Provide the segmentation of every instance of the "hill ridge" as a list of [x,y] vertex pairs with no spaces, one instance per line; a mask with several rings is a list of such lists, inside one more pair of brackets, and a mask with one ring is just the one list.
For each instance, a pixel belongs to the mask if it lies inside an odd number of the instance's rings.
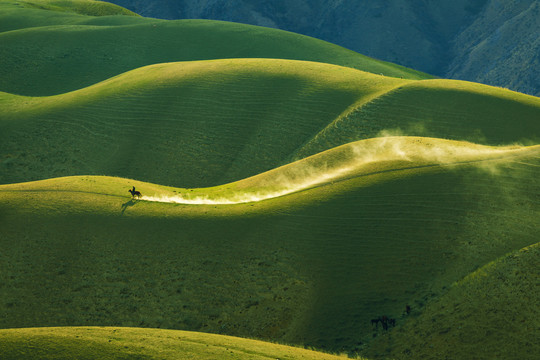
[[[393,179],[436,168],[456,168],[462,166],[473,167],[497,177],[498,168],[521,158],[540,158],[540,145],[532,146],[486,146],[459,141],[405,136],[390,136],[364,140],[342,145],[326,151],[250,177],[233,182],[207,188],[187,188],[171,187],[128,179],[105,176],[96,176],[80,175],[21,183],[0,185],[0,192],[53,192],[57,191],[118,197],[128,196],[115,193],[85,191],[85,183],[90,177],[108,181],[126,183],[135,182],[138,189],[144,188],[143,194],[138,200],[149,202],[197,205],[229,205],[251,203],[270,200],[324,186],[333,186],[353,179],[383,175]],[[53,183],[62,179],[73,184],[71,190],[56,187]],[[15,190],[20,187],[28,189]]]
[[[152,182],[193,188],[216,185],[241,179],[344,144],[385,134],[449,138],[488,145],[533,144],[540,136],[537,119],[540,103],[537,98],[504,90],[463,82],[440,80],[416,81],[384,77],[341,66],[295,60],[246,58],[166,63],[139,68],[72,92],[46,97],[25,97],[1,92],[1,148],[6,166],[11,166],[0,181],[5,183],[87,173],[139,178]],[[40,159],[44,167],[38,171],[29,161],[38,154],[61,148],[60,141],[80,151],[68,153],[58,150],[58,162],[52,157]],[[37,136],[25,151],[19,147],[27,132]],[[138,170],[128,164],[134,156],[138,159]],[[507,121],[518,113],[518,127]],[[181,164],[182,168],[173,168],[167,164]],[[87,157],[85,151],[90,151],[95,157]],[[100,156],[108,158],[105,162],[99,162]]]
[[530,156],[535,153],[540,157],[540,145],[524,147],[511,146],[507,147],[491,147],[449,140],[415,137],[380,137],[342,145],[323,152],[246,179],[242,179],[234,183],[221,185],[216,188],[199,189],[195,192],[177,188],[178,195],[143,195],[140,199],[146,201],[185,204],[210,204],[219,205],[248,203],[267,200],[307,190],[312,188],[336,183],[358,177],[425,169],[435,167],[453,167],[463,165],[473,165],[488,172],[497,172],[497,162]]
[[[150,328],[194,330],[205,333],[187,357],[194,358],[213,350],[210,333],[280,342],[355,356],[369,353],[373,360],[420,349],[443,358],[467,358],[467,348],[427,342],[443,334],[478,335],[474,331],[454,329],[430,314],[454,307],[448,296],[457,282],[504,255],[537,242],[540,211],[540,98],[473,83],[429,78],[424,74],[368,59],[330,44],[273,30],[219,22],[171,22],[128,16],[87,16],[47,10],[19,9],[15,0],[0,0],[0,89],[0,114],[0,315],[0,328],[20,328],[18,341],[0,329],[0,359],[6,355],[5,339],[17,353],[21,339],[42,348],[31,327],[64,326],[51,331],[62,339],[54,349],[102,348],[124,358],[151,355],[166,359],[171,332],[157,331],[156,347],[148,348]],[[488,310],[486,323],[498,324],[501,318],[481,301],[469,309],[474,313]],[[224,353],[234,359],[262,356],[260,352],[238,353],[232,345]],[[481,334],[481,343],[499,343],[502,332]],[[537,318],[534,308],[523,306],[514,313]],[[54,0],[41,2],[72,7],[80,2]],[[90,335],[82,342],[61,335],[78,335],[77,330]],[[353,68],[388,69],[382,76]],[[505,292],[522,291],[520,284],[508,282]],[[496,275],[481,285],[499,289]],[[478,357],[494,358],[492,347],[488,346]],[[123,328],[67,328],[80,324]],[[113,333],[132,331],[134,341]],[[522,271],[532,270],[532,261],[520,264]],[[143,195],[135,198],[127,191],[135,187]],[[6,29],[30,26],[25,30],[1,32]],[[425,332],[417,339],[415,323]],[[511,262],[503,273],[514,275]],[[446,309],[432,307],[439,301]],[[275,359],[289,354],[273,353]]]
[[395,85],[389,89],[385,89],[378,92],[373,93],[372,95],[367,97],[352,104],[331,122],[309,139],[291,154],[291,159],[295,161],[305,156],[307,151],[308,154],[313,152],[308,150],[314,144],[323,136],[325,132],[328,132],[331,127],[337,127],[339,122],[351,115],[352,113],[360,111],[365,106],[379,98],[383,96],[387,95],[405,85],[401,83]]
[[[37,96],[57,94],[83,87],[133,69],[155,63],[226,58],[278,58],[314,61],[341,65],[396,77],[425,78],[431,76],[407,68],[373,59],[324,41],[306,36],[280,30],[220,21],[200,20],[184,20],[170,21],[126,16],[89,18],[88,23],[96,25],[76,25],[75,29],[68,24],[60,28],[37,28],[0,33],[3,45],[0,49],[0,91]],[[30,26],[33,18],[23,9],[19,9],[8,0],[1,4],[8,10],[4,23],[17,24],[23,21],[9,20],[16,16],[26,20],[25,24]],[[40,14],[44,19],[35,19],[39,26],[50,20],[55,25],[72,22],[83,23],[80,19],[75,20],[68,17],[57,18],[55,12],[42,10]],[[29,52],[33,54],[30,63]],[[86,45],[81,49],[81,42]],[[251,44],[246,48],[245,43]]]
[[[222,335],[200,333],[187,331],[125,327],[65,327],[27,328],[0,330],[0,341],[3,345],[0,354],[8,358],[27,357],[39,357],[43,359],[55,359],[59,352],[66,355],[71,354],[70,358],[86,359],[95,358],[144,357],[148,359],[161,359],[165,357],[172,359],[193,359],[193,355],[200,359],[256,359],[273,359],[283,357],[290,359],[336,360],[344,357],[285,345]],[[31,348],[27,347],[28,343],[34,344]]]
[[199,18],[220,19],[262,25],[291,30],[317,37],[374,57],[401,64],[443,77],[482,82],[496,86],[504,86],[539,96],[540,92],[537,54],[539,44],[537,38],[539,2],[532,0],[479,0],[472,3],[466,0],[445,0],[432,3],[393,3],[383,6],[379,3],[365,0],[354,2],[335,1],[330,7],[321,1],[294,0],[284,3],[262,0],[255,3],[245,0],[233,0],[234,4],[226,0],[198,1],[188,0],[181,3],[171,0],[154,0],[151,4],[138,0],[112,0],[146,16],[165,18]]
[[[127,190],[134,186],[145,194],[209,193],[209,189],[179,189],[124,178],[76,176],[0,186],[0,213],[7,226],[0,228],[0,241],[4,246],[0,258],[12,267],[6,272],[0,272],[2,283],[0,308],[6,313],[1,328],[82,323],[101,325],[119,324],[132,326],[178,328],[278,340],[335,351],[345,348],[354,356],[376,337],[384,338],[400,330],[399,326],[387,333],[373,328],[369,321],[382,313],[395,318],[400,327],[413,319],[400,315],[406,303],[412,306],[414,316],[422,312],[428,299],[435,299],[446,293],[445,288],[481,266],[515,249],[530,245],[536,239],[538,206],[534,199],[538,193],[539,149],[516,149],[523,157],[488,161],[495,166],[479,167],[475,163],[381,173],[376,171],[397,167],[404,162],[374,162],[372,175],[361,177],[345,176],[343,180],[273,199],[245,204],[215,205],[164,204],[132,199]],[[211,191],[246,192],[256,186],[271,186],[272,174],[265,175],[216,188]],[[324,154],[346,163],[346,154],[333,151]],[[487,149],[480,145],[460,143],[466,149]],[[330,162],[320,156],[306,161]],[[370,139],[364,144],[377,143],[385,139]],[[421,139],[437,144],[444,139]],[[32,287],[34,296],[26,296],[26,289]],[[36,295],[44,301],[33,302]],[[39,268],[44,276],[35,276]]]

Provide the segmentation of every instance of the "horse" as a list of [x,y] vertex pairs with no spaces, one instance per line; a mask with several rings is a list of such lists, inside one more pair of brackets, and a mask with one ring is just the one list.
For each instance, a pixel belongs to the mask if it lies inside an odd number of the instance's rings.
[[393,318],[388,318],[388,316],[384,315],[375,319],[371,319],[371,326],[375,325],[376,330],[378,327],[378,323],[382,323],[381,324],[384,330],[388,330],[389,325],[390,326],[395,327],[397,321]]
[[143,195],[140,192],[135,190],[135,186],[132,187],[134,188],[127,191],[130,192],[132,196],[132,198],[136,198],[135,197],[139,198]]

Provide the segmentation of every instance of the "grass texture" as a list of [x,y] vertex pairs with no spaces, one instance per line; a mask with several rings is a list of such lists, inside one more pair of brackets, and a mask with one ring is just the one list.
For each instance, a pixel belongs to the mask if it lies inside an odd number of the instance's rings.
[[[118,15],[110,5],[109,16],[84,16],[79,13],[51,11],[32,9],[22,5],[28,3],[44,7],[51,3],[58,4],[62,2],[47,2],[33,1],[18,3],[12,0],[1,0],[0,8],[0,91],[26,95],[40,96],[57,94],[78,89],[140,67],[157,63],[232,58],[271,58],[312,61],[334,64],[390,76],[416,79],[430,77],[426,74],[389,63],[377,60],[320,40],[280,30],[226,22],[203,20],[185,20],[173,21]],[[74,3],[68,10],[87,4],[94,6],[95,1],[64,1],[63,3]]]
[[159,64],[137,69],[81,90],[49,97],[24,97],[0,92],[0,166],[8,170],[0,174],[0,184],[71,175],[109,175],[139,179],[171,186],[190,187],[213,186],[242,179],[349,142],[391,134],[434,137],[472,141],[488,145],[533,144],[539,138],[538,121],[540,105],[538,98],[476,84],[442,80],[414,81],[383,77],[329,64],[271,59],[232,59]]
[[[390,335],[372,327],[369,320],[382,313],[397,318],[399,326],[410,319],[402,315],[405,304],[411,304],[415,314],[422,314],[427,303],[444,295],[450,286],[482,265],[535,241],[539,209],[536,201],[539,154],[538,147],[505,149],[421,138],[381,138],[348,145],[239,182],[212,189],[187,189],[171,188],[119,178],[79,176],[0,186],[0,206],[6,227],[2,229],[3,255],[4,313],[8,314],[2,327],[63,326],[74,324],[185,329],[301,344],[328,351],[363,354],[374,336],[383,338]],[[326,163],[341,163],[346,169],[351,162],[359,166],[285,196],[241,204],[169,203],[131,200],[127,189],[134,185],[148,196],[181,196],[214,198],[274,187],[269,181],[286,178],[300,181],[302,177],[313,176],[319,166],[327,174]],[[373,154],[375,140],[381,149],[378,160]],[[498,336],[485,337],[485,343],[500,341]],[[367,148],[374,162],[364,162]],[[373,358],[387,354],[372,350]],[[420,157],[420,149],[429,151]]]
[[[474,358],[525,358],[534,351],[538,296],[534,293],[540,209],[540,98],[468,82],[445,80],[365,57],[329,43],[282,31],[225,22],[148,20],[115,6],[95,1],[24,1],[0,0],[0,318],[0,358],[217,358],[334,358],[330,355],[237,338],[253,338],[373,359],[386,358],[470,358],[472,348],[483,348]],[[371,320],[383,315],[396,319],[396,326],[386,331],[371,324]],[[127,190],[134,186],[143,194],[134,200]]]
[[136,328],[92,327],[65,327],[63,328],[39,328],[0,330],[0,343],[2,347],[3,359],[7,360],[24,358],[57,359],[170,359],[178,360],[191,359],[244,359],[249,360],[276,359],[282,358],[289,359],[335,360],[345,358],[313,351],[265,342],[231,337],[227,336],[172,330],[144,329]]
[[[482,267],[454,284],[444,296],[430,304],[422,314],[387,338],[377,344],[374,348],[392,345],[392,358],[440,358],[451,353],[454,357],[466,358],[468,353],[473,358],[508,358],[535,359],[540,350],[537,333],[540,312],[538,306],[538,281],[539,277],[538,258],[540,254],[540,242],[506,255]],[[477,344],[484,343],[486,338],[500,340],[490,342],[490,348],[486,354],[484,349],[478,349]]]

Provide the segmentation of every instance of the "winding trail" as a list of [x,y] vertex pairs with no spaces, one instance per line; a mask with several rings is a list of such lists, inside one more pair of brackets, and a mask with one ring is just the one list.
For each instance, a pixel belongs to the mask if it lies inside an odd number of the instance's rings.
[[500,162],[507,163],[524,156],[540,157],[540,146],[524,147],[494,147],[437,139],[409,137],[384,137],[348,144],[267,172],[235,183],[241,185],[245,182],[251,182],[251,186],[241,186],[242,190],[224,192],[222,188],[227,185],[215,188],[199,189],[194,193],[187,191],[183,194],[171,196],[164,195],[144,196],[140,200],[156,202],[197,205],[219,205],[240,204],[267,200],[321,186],[330,185],[355,178],[381,174],[440,167],[451,167],[465,165],[473,165],[495,176]]

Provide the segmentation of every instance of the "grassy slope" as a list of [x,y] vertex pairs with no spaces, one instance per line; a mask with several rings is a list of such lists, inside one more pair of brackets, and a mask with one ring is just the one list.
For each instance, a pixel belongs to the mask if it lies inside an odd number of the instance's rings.
[[[52,97],[31,98],[0,94],[0,151],[0,166],[7,170],[1,174],[0,184],[79,174],[103,174],[142,179],[157,183],[186,187],[204,187],[242,179],[287,163],[293,159],[308,156],[346,143],[379,135],[385,129],[403,129],[402,133],[459,139],[485,133],[484,144],[529,142],[539,138],[540,99],[508,91],[461,82],[437,81],[414,81],[382,77],[359,71],[327,64],[265,59],[232,59],[155,65],[133,71],[81,90]],[[404,110],[403,97],[409,100]]]
[[389,76],[418,79],[430,76],[419,72],[369,58],[354,52],[320,40],[279,30],[224,22],[197,20],[171,21],[122,16],[86,17],[76,14],[71,17],[66,14],[52,11],[30,12],[25,8],[19,8],[10,1],[0,2],[3,8],[0,17],[0,23],[5,23],[4,32],[0,33],[0,91],[29,95],[51,95],[82,88],[132,69],[156,63],[227,58],[277,58],[315,61],[353,67],[378,74],[383,73]]
[[[177,328],[278,340],[333,350],[364,351],[374,337],[381,339],[369,348],[372,357],[395,355],[411,342],[416,353],[425,345],[413,336],[414,329],[401,314],[405,303],[410,304],[424,334],[445,333],[448,323],[430,324],[430,310],[459,300],[455,287],[442,297],[451,285],[475,269],[507,253],[537,242],[539,157],[537,148],[518,150],[519,155],[497,160],[478,152],[482,147],[465,143],[450,147],[443,140],[411,138],[376,139],[336,148],[345,143],[389,133],[440,137],[491,144],[539,143],[539,98],[469,83],[440,80],[415,81],[386,78],[331,65],[279,60],[243,59],[157,65],[140,69],[72,93],[40,98],[0,94],[0,183],[76,174],[109,174],[189,187],[213,185],[254,175],[248,179],[211,189],[174,189],[128,179],[84,176],[0,186],[0,248],[0,299],[1,327],[99,325]],[[153,62],[231,57],[278,57],[315,60],[408,78],[422,78],[426,75],[371,60],[324,42],[274,30],[217,22],[168,22],[114,14],[97,17],[82,16],[81,3],[50,1],[41,4],[67,6],[68,12],[17,8],[12,1],[0,1],[0,53],[0,89],[31,95],[46,95],[79,88]],[[346,168],[308,190],[266,201],[233,205],[185,205],[130,201],[126,190],[134,184],[146,194],[230,196],[280,187],[283,179],[293,183],[306,176]],[[388,334],[372,329],[368,319],[384,314],[397,318],[399,326]],[[456,350],[437,339],[437,354],[454,357]],[[329,149],[326,153],[258,175],[262,171]],[[469,314],[486,311],[485,304],[475,300],[466,307]],[[495,344],[501,334],[485,332],[483,341]],[[524,306],[519,316],[535,316],[534,309]],[[507,287],[506,294],[519,290],[520,282]],[[445,158],[461,164],[437,166]],[[499,317],[489,313],[486,321],[495,324]],[[257,44],[243,48],[247,38]]]
[[43,328],[0,330],[0,354],[4,360],[27,359],[81,359],[173,359],[177,360],[190,359],[224,359],[257,360],[282,358],[291,359],[335,360],[344,358],[302,349],[252,340],[216,335],[170,330],[126,328],[92,328],[75,327],[73,328]]
[[143,179],[157,183],[187,187],[209,186],[244,178],[286,163],[292,153],[306,141],[352,105],[405,81],[377,76],[351,69],[326,64],[260,59],[237,59],[153,65],[136,70],[83,90],[48,98],[29,98],[0,94],[1,152],[6,170],[0,182],[16,182],[50,177],[83,174],[104,174]]
[[[540,352],[538,333],[540,314],[538,303],[538,293],[540,242],[505,256],[484,266],[453,285],[445,295],[428,306],[423,313],[389,336],[381,338],[371,347],[377,349],[392,347],[391,357],[397,359],[405,358],[438,359],[446,357],[461,359],[473,357],[477,359],[511,358],[535,360]],[[481,342],[482,349],[477,348]]]
[[340,142],[344,143],[358,139],[384,135],[396,135],[429,136],[494,145],[515,143],[534,144],[540,143],[539,98],[502,89],[469,82],[446,80],[426,80],[414,82],[408,82],[367,102],[363,102],[350,111],[346,112],[329,125],[297,152],[296,157],[303,157],[323,150],[327,147]]
[[11,5],[11,8],[20,8],[35,9],[84,15],[93,16],[103,16],[124,15],[137,16],[133,12],[122,7],[111,3],[94,0],[21,0],[16,2],[12,1],[3,1],[5,5]]
[[[183,205],[130,201],[126,189],[135,184],[144,194],[186,192],[118,178],[75,177],[1,186],[0,207],[5,225],[0,236],[7,246],[2,258],[3,310],[9,322],[0,327],[50,326],[71,324],[176,328],[285,341],[333,350],[360,351],[376,334],[368,320],[384,313],[397,318],[400,325],[407,320],[399,316],[408,302],[418,314],[427,301],[476,268],[504,254],[535,242],[538,216],[538,148],[532,148],[519,157],[450,166],[426,166],[426,159],[418,158],[385,164],[383,159],[359,168],[354,177],[350,173],[312,189],[262,202],[234,205]],[[415,141],[422,141],[424,147],[439,155],[445,141],[404,138],[397,149],[415,149]],[[343,150],[337,149],[303,161],[311,168],[331,162],[326,157],[344,158]],[[251,189],[268,181],[268,175],[245,180]],[[291,171],[292,165],[274,170],[273,179]],[[457,149],[476,149],[475,145],[462,143]],[[241,181],[236,191],[245,191]]]
[[[84,24],[123,25],[134,24],[140,21],[140,16],[124,8],[108,3],[90,0],[84,0],[76,1],[72,0],[64,1],[21,1],[15,2],[11,0],[0,0],[0,33],[28,28],[52,26],[55,25],[86,25]],[[63,3],[61,7],[57,5]]]

